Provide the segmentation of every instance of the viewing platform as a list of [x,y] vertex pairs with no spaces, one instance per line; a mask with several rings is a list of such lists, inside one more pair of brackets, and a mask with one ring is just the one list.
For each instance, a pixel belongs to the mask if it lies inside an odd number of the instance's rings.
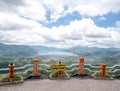
[[26,81],[23,83],[16,84],[12,84],[8,85],[0,86],[0,91],[119,91],[120,89],[120,80],[103,80],[87,79],[80,79],[82,78],[78,79],[72,78],[68,80],[51,80],[47,79],[41,80],[34,80]]
[[112,66],[106,66],[105,64],[101,63],[100,65],[96,66],[89,64],[84,64],[84,60],[85,61],[83,57],[81,57],[79,61],[76,63],[69,65],[65,65],[61,62],[59,60],[58,64],[42,64],[41,65],[40,60],[36,59],[33,60],[33,64],[26,64],[25,66],[21,67],[15,67],[15,65],[14,63],[10,63],[8,68],[0,69],[0,81],[1,79],[0,87],[0,91],[119,91],[120,89],[120,79],[119,81],[120,75],[120,65],[117,64]]

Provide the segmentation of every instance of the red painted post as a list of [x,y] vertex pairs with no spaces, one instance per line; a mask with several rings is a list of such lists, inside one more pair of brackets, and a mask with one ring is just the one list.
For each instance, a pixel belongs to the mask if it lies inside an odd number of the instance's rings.
[[78,69],[78,73],[79,75],[83,75],[85,73],[84,70],[84,58],[82,56],[79,61]]
[[33,70],[33,74],[34,76],[38,76],[40,74],[39,71],[39,60],[38,59],[34,59]]
[[14,81],[14,66],[16,66],[12,63],[10,64],[9,65],[9,81],[12,82]]
[[107,77],[106,76],[106,65],[104,64],[100,64],[100,76],[103,78]]
[[[58,78],[61,78],[62,76],[62,71],[60,70],[58,70]],[[62,65],[60,61],[58,64],[58,66]]]

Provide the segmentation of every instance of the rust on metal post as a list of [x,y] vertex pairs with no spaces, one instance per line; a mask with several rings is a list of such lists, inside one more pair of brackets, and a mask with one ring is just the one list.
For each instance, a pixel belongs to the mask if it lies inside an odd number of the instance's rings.
[[34,61],[33,68],[33,74],[34,76],[38,76],[40,74],[39,71],[39,60],[37,59],[32,60]]
[[84,73],[84,58],[82,56],[79,61],[78,70],[78,74],[80,75],[84,75],[85,71]]
[[16,66],[12,63],[10,63],[9,66],[9,81],[12,82],[14,81],[14,66]]
[[107,77],[106,76],[106,65],[104,64],[100,64],[100,76],[103,78]]

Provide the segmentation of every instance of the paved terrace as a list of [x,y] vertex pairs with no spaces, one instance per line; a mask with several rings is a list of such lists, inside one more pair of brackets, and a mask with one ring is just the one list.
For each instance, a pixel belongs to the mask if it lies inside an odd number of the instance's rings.
[[48,80],[50,79],[39,80],[25,81],[24,83],[9,85],[4,86],[0,86],[0,91],[120,91],[120,80],[102,80],[86,79],[77,79],[73,78],[69,80]]

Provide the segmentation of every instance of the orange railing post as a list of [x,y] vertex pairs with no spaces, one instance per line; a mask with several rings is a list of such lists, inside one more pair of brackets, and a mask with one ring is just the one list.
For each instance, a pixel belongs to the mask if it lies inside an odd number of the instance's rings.
[[[61,78],[62,76],[62,71],[60,70],[58,70],[58,78]],[[59,66],[62,65],[60,61],[58,64]]]
[[14,66],[16,66],[12,63],[10,63],[9,66],[9,81],[12,82],[14,81]]
[[104,64],[100,64],[100,76],[103,78],[107,77],[106,76],[106,65]]
[[84,75],[85,71],[84,73],[84,58],[82,56],[79,61],[78,70],[78,74],[80,75]]
[[39,74],[39,60],[38,59],[34,59],[33,70],[33,74],[34,76],[38,76]]

